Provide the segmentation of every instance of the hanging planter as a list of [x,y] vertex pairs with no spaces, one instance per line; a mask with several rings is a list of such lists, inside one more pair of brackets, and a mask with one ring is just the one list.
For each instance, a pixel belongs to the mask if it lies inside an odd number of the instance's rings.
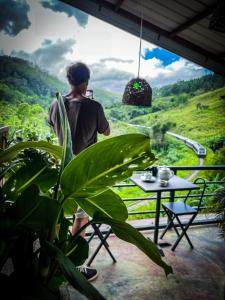
[[138,74],[137,78],[134,78],[129,81],[125,87],[122,102],[126,105],[142,106],[146,106],[150,107],[152,103],[152,90],[148,82],[144,79],[139,77],[140,71],[140,61],[141,53],[142,33],[143,13],[141,15],[140,37],[139,53]]
[[150,86],[146,80],[141,78],[134,78],[129,81],[126,86],[124,92],[122,102],[126,105],[145,106],[151,106],[152,102],[152,90]]

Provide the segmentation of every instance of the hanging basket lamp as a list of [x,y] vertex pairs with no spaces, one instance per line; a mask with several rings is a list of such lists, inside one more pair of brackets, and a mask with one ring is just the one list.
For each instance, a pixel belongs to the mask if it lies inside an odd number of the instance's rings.
[[146,80],[141,78],[134,78],[129,81],[126,86],[124,92],[122,102],[126,105],[145,106],[151,106],[152,102],[152,90],[150,86]]
[[140,37],[139,53],[138,74],[137,78],[134,78],[129,81],[125,87],[124,93],[123,96],[122,103],[126,105],[142,106],[146,106],[150,107],[152,103],[152,90],[148,82],[144,79],[139,77],[140,69],[141,48],[142,38],[142,30],[143,16],[143,12],[141,15]]

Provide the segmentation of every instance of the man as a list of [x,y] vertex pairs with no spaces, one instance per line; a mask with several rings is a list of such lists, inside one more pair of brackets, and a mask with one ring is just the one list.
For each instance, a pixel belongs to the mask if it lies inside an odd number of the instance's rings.
[[[107,136],[110,134],[110,127],[108,121],[107,121],[101,104],[94,100],[85,97],[90,77],[90,71],[86,65],[80,62],[68,66],[67,71],[67,78],[71,88],[70,93],[63,97],[64,103],[66,108],[68,120],[70,126],[72,139],[73,153],[76,155],[91,145],[97,142],[97,133],[103,134]],[[63,144],[62,132],[60,126],[60,119],[58,105],[57,101],[54,101],[49,110],[49,122],[58,138],[60,144]],[[82,209],[78,208],[72,228],[72,235],[75,235],[80,228],[88,222],[88,217]],[[86,278],[90,281],[97,277],[97,270],[85,267],[78,268]],[[86,235],[83,231],[82,236]]]

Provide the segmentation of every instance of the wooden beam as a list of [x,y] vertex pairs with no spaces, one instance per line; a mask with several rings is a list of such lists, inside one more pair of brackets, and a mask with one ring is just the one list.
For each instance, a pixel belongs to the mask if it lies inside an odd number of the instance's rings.
[[206,17],[212,13],[216,6],[215,4],[208,7],[204,10],[196,15],[195,16],[184,23],[180,25],[169,33],[169,36],[172,37],[176,36],[179,33],[183,31],[189,27],[196,23],[202,19]]
[[118,0],[116,4],[115,3],[115,7],[114,11],[116,11],[117,12],[124,1],[125,0]]

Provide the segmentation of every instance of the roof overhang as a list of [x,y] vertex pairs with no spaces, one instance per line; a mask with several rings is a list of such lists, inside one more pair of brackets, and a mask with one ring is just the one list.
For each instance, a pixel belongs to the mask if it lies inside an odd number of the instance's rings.
[[[212,35],[216,35],[215,39],[214,47],[216,47],[216,41],[218,40],[218,48],[213,49],[213,51],[209,51],[205,44],[207,40],[204,35],[204,44],[201,43],[201,37],[196,43],[196,39],[191,40],[191,38],[185,39],[187,38],[182,37],[182,33],[190,29],[190,27],[203,19],[208,17],[215,7],[217,1],[209,1],[210,5],[205,4],[205,8],[186,20],[185,22],[179,24],[171,30],[166,30],[165,26],[161,27],[150,21],[151,17],[148,14],[146,7],[141,8],[141,6],[137,12],[137,5],[142,5],[139,3],[144,3],[145,6],[148,1],[122,0],[83,0],[60,0],[104,21],[137,36],[140,36],[140,13],[141,9],[144,11],[143,20],[143,31],[142,35],[143,39],[179,55],[201,66],[209,69],[221,75],[225,76],[225,61],[224,57],[225,53],[225,34],[223,33],[214,32],[208,29],[209,41]],[[149,1],[157,5],[160,3],[157,1]],[[175,14],[172,6],[172,16],[176,15]],[[158,19],[160,20],[161,15],[159,14]],[[205,26],[205,31],[207,34],[207,29]],[[132,10],[132,1],[134,5]],[[170,0],[171,3],[175,0]],[[161,3],[162,7],[166,8]]]

